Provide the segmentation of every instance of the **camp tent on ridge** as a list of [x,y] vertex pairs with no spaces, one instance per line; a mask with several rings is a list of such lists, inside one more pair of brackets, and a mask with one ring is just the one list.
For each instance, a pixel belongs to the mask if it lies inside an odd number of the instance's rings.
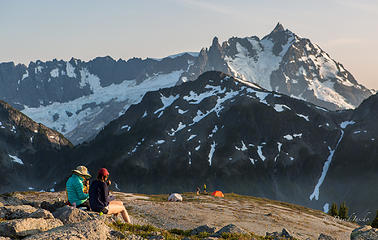
[[210,195],[213,195],[215,197],[224,197],[224,194],[220,191],[215,191]]
[[181,195],[177,193],[175,193],[171,194],[168,198],[168,201],[171,201],[176,202],[181,201],[179,202],[183,201],[183,199]]

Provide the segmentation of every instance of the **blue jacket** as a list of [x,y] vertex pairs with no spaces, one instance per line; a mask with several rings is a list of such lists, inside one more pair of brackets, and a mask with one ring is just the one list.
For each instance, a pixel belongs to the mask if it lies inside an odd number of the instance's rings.
[[76,207],[77,206],[85,202],[89,197],[89,195],[84,193],[83,191],[84,187],[83,182],[83,178],[75,174],[73,174],[68,180],[66,184],[67,195],[68,197],[68,201],[72,204],[76,203]]

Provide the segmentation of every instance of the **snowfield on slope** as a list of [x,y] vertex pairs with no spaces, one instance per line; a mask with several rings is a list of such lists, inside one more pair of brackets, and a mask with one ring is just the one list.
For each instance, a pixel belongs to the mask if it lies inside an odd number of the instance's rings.
[[[100,104],[107,104],[111,101],[122,102],[126,103],[119,115],[123,114],[131,105],[139,102],[145,94],[146,92],[174,86],[183,71],[177,71],[167,74],[163,74],[148,78],[137,86],[136,80],[131,80],[124,81],[120,84],[113,84],[107,87],[100,87],[98,77],[89,73],[86,69],[81,71],[82,76],[81,81],[82,86],[89,84],[94,93],[90,95],[81,97],[72,101],[61,103],[56,102],[49,105],[36,108],[29,108],[26,106],[22,112],[34,120],[43,124],[64,134],[66,134],[74,130],[78,126],[89,122],[102,112],[102,107],[98,106]],[[93,109],[91,107],[83,109],[83,105],[92,103],[97,104]],[[73,74],[70,65],[67,64],[68,73]],[[98,128],[99,130],[108,123],[103,122]],[[55,114],[59,115],[59,119],[53,119]]]

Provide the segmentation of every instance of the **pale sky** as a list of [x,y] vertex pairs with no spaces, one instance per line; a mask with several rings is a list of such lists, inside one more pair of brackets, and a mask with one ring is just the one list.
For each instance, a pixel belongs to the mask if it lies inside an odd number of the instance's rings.
[[121,58],[126,60],[132,57],[147,57],[158,58],[185,51],[197,52],[203,47],[209,47],[215,35],[222,42],[233,36],[241,37],[256,36],[261,38],[269,33],[278,22],[301,37],[309,38],[312,42],[317,44],[354,75],[357,81],[369,88],[378,89],[378,0],[320,0],[314,1],[292,0],[227,0],[112,0],[108,1],[92,0],[0,0],[0,62],[10,61],[27,64],[38,59],[45,61],[53,58],[68,60],[72,57],[87,60],[100,56],[110,56],[116,59]]

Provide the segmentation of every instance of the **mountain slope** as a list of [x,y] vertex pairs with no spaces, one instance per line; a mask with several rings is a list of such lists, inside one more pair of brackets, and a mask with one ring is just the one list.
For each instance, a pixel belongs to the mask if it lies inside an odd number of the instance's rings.
[[30,186],[44,187],[53,185],[44,181],[52,177],[50,168],[64,163],[53,157],[61,151],[72,147],[72,144],[61,134],[48,128],[41,124],[36,123],[26,116],[3,101],[0,101],[0,177],[1,183],[0,188],[0,192],[10,191],[16,189],[25,190]]
[[[90,143],[79,146],[74,154],[92,169],[105,166],[110,169],[117,188],[124,191],[151,192],[191,191],[205,182],[212,189],[219,188],[227,192],[236,192],[286,201],[326,210],[332,202],[344,200],[355,210],[374,209],[376,199],[373,194],[368,201],[358,199],[355,195],[346,194],[344,182],[336,179],[352,181],[343,171],[336,171],[338,162],[354,161],[349,156],[343,156],[343,160],[339,160],[344,144],[352,138],[349,134],[353,126],[353,111],[332,112],[328,110],[288,96],[264,90],[258,86],[219,72],[206,72],[195,81],[169,88],[147,93],[141,102],[132,106],[119,118],[113,121]],[[377,166],[364,159],[358,159],[363,163],[355,174],[360,174],[366,169],[369,178],[375,179],[373,172],[377,170]],[[365,195],[369,194],[368,188],[361,189],[359,185],[353,185],[349,191],[363,191]],[[355,163],[344,166],[348,172],[356,170]],[[358,142],[354,142],[357,150],[364,145]]]

